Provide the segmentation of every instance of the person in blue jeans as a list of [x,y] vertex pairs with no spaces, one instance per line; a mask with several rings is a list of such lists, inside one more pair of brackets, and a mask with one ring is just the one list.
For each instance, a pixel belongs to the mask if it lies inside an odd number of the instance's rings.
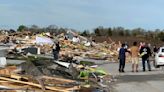
[[140,50],[140,55],[142,59],[142,60],[143,71],[145,71],[145,62],[147,62],[148,70],[151,71],[151,67],[150,63],[149,58],[151,55],[151,51],[149,47],[145,45],[147,44],[143,43],[143,45]]
[[126,56],[125,53],[127,52],[131,53],[127,50],[125,43],[124,45],[123,43],[119,51],[119,72],[126,72],[124,71],[125,65]]

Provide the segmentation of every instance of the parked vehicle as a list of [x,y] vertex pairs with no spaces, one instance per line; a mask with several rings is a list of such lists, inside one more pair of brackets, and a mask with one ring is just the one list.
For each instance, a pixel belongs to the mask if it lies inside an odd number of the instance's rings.
[[164,66],[164,47],[160,47],[155,55],[155,60],[154,64],[155,68],[159,68],[160,66]]

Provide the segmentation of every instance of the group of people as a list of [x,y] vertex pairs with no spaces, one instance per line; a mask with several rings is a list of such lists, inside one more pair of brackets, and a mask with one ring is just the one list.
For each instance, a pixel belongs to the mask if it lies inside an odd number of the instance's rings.
[[151,50],[149,46],[148,45],[150,44],[147,44],[144,42],[138,46],[137,42],[133,42],[133,47],[132,45],[129,49],[127,44],[122,44],[122,45],[119,51],[119,72],[126,72],[124,71],[126,60],[126,52],[127,52],[131,55],[132,67],[132,72],[138,72],[139,57],[140,58],[142,59],[142,67],[143,71],[147,70],[145,68],[145,63],[147,63],[148,69],[150,71],[151,71],[151,67],[150,63],[149,58],[151,55]]
[[[126,60],[126,52],[127,52],[131,55],[132,67],[132,72],[138,72],[139,62],[139,58],[143,59],[142,60],[142,68],[144,72],[146,70],[145,65],[145,63],[147,63],[148,69],[148,71],[151,71],[151,67],[150,63],[149,58],[150,57],[152,53],[151,52],[150,46],[147,45],[149,44],[143,43],[139,45],[141,46],[138,46],[137,42],[133,42],[133,47],[132,45],[129,49],[128,46],[125,42],[125,44],[122,44],[121,48],[119,50],[119,72],[126,72],[124,71]],[[55,61],[56,60],[58,59],[59,55],[60,48],[59,43],[58,41],[55,45],[54,43],[53,53]],[[155,48],[153,50],[154,52],[158,52],[156,51],[159,49]]]

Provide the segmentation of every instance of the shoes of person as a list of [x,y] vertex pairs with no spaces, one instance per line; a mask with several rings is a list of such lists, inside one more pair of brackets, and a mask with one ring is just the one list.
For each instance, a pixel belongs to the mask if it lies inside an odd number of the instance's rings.
[[122,70],[123,73],[126,71]]
[[151,71],[150,69],[149,71]]
[[138,72],[138,70],[135,71]]

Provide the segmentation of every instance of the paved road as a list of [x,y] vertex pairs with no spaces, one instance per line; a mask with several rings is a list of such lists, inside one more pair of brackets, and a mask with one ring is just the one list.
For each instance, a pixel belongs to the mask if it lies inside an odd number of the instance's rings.
[[109,64],[101,65],[101,67],[108,71],[110,73],[114,75],[116,79],[116,83],[115,81],[112,85],[112,92],[164,92],[164,68],[155,69],[152,65],[152,71],[150,72],[148,71],[144,72],[140,71],[142,70],[141,62],[140,65],[139,72],[137,73],[132,73],[131,70],[131,64],[126,64],[125,73],[119,73],[118,70],[118,63],[113,63]]

